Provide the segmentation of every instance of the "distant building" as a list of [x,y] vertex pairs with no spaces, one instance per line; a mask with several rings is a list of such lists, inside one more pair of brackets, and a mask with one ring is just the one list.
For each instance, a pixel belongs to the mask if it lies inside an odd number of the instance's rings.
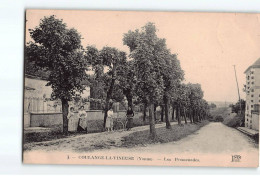
[[259,117],[260,107],[260,61],[260,57],[255,63],[248,67],[244,73],[246,74],[246,101],[245,120],[245,127],[251,129],[255,130],[259,130],[259,121],[260,115]]
[[[60,100],[52,101],[51,98],[52,90],[51,86],[46,86],[47,82],[47,81],[39,77],[31,75],[25,74],[24,87],[24,112],[61,112],[61,104]],[[88,98],[90,94],[90,90],[87,86],[86,88],[81,95],[82,98]]]
[[[57,125],[61,123],[62,121],[62,113],[61,115],[62,110],[61,101],[59,100],[52,100],[51,98],[52,90],[51,86],[46,86],[47,82],[47,81],[40,77],[35,76],[31,75],[25,74],[24,85],[24,127],[33,127],[41,125],[42,126],[57,124]],[[86,87],[86,88],[81,95],[81,97],[87,99],[90,95],[89,91],[89,87]],[[89,104],[85,102],[85,109],[88,110],[89,108]],[[75,106],[74,102],[70,101],[69,104]]]

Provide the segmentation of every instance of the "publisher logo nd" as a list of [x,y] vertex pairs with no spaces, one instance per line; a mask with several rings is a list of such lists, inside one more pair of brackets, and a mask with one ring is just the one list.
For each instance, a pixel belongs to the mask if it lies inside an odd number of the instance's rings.
[[232,155],[232,162],[240,162],[241,158],[241,156],[239,155]]

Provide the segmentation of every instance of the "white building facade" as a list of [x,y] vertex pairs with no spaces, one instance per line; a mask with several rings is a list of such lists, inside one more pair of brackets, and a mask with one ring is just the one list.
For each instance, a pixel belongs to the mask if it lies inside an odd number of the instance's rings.
[[260,115],[259,117],[260,107],[260,61],[260,57],[253,65],[249,66],[245,72],[244,72],[246,75],[246,101],[245,120],[245,127],[251,129],[259,131],[259,121]]

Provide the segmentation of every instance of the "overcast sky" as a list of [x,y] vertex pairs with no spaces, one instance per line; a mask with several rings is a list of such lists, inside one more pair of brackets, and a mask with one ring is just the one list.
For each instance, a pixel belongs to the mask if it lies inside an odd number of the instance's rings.
[[99,50],[104,46],[112,46],[129,53],[128,47],[124,46],[122,42],[123,34],[128,32],[128,30],[133,30],[141,28],[148,22],[154,22],[158,30],[158,37],[166,39],[167,46],[170,48],[172,53],[177,53],[182,67],[185,72],[185,82],[200,83],[204,92],[204,98],[209,101],[229,101],[233,102],[238,100],[234,71],[233,66],[235,63],[236,67],[241,97],[245,99],[245,94],[242,90],[245,79],[244,71],[260,57],[260,14],[224,13],[188,13],[160,12],[108,11],[67,11],[31,10],[26,13],[27,24],[26,22],[26,41],[30,41],[28,29],[36,27],[44,16],[55,15],[59,18],[64,20],[68,27],[73,27],[77,29],[83,37],[82,44],[85,48],[88,45],[95,45]]

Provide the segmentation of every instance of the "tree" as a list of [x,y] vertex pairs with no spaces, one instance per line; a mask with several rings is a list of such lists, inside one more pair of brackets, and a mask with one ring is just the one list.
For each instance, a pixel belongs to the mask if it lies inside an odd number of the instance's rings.
[[161,57],[157,50],[160,39],[157,37],[155,25],[152,23],[147,23],[142,29],[141,31],[137,30],[133,31],[129,31],[129,32],[125,34],[123,39],[124,45],[127,45],[130,49],[130,57],[134,63],[136,79],[136,83],[135,90],[136,94],[143,104],[148,106],[149,113],[150,136],[153,140],[157,139],[155,128],[154,111],[154,103],[162,98],[163,86],[164,88],[160,67],[161,60],[160,62]]
[[50,73],[50,72],[41,67],[37,66],[33,60],[29,60],[27,56],[27,54],[25,54],[25,59],[24,66],[25,64],[24,70],[25,68],[25,74],[30,75],[32,75],[40,78],[44,80],[48,78]]
[[99,56],[99,51],[96,47],[92,46],[87,46],[86,49],[86,59],[89,65],[91,65],[91,69],[94,73],[89,76],[90,88],[90,109],[93,110],[98,110],[102,109],[103,111],[104,107],[106,94],[104,88],[105,90],[104,73],[104,66]]
[[173,54],[173,55],[166,54],[167,56],[166,58],[165,56],[166,64],[163,68],[162,74],[163,76],[164,85],[163,100],[164,104],[165,116],[166,128],[168,129],[172,128],[171,127],[169,119],[169,106],[170,102],[174,102],[176,99],[179,93],[178,91],[178,87],[183,79],[184,77],[184,73],[182,69],[181,68],[179,60],[177,59],[177,55]]
[[211,109],[213,109],[217,107],[216,104],[212,103],[209,105]]
[[193,122],[198,122],[199,120],[199,114],[200,106],[201,106],[200,102],[203,97],[203,92],[201,88],[201,85],[199,84],[193,84],[190,83],[186,85],[189,86],[190,92],[189,96],[190,104],[190,118],[192,121]]
[[69,103],[68,103],[76,93],[82,93],[86,86],[81,82],[87,78],[86,72],[87,66],[84,56],[83,50],[81,44],[81,37],[79,33],[73,28],[69,29],[65,23],[63,23],[63,20],[56,19],[54,15],[53,16],[41,18],[40,24],[34,29],[29,29],[30,35],[34,42],[29,42],[26,48],[26,55],[29,61],[33,62],[37,66],[42,68],[49,72],[48,78],[46,78],[48,82],[46,86],[51,86],[52,90],[51,98],[55,100],[60,99],[62,103],[63,123],[63,131],[66,135],[68,132],[68,117],[67,119]]
[[210,112],[209,114],[210,107],[208,103],[205,99],[201,99],[201,103],[200,116],[201,120],[205,120],[208,116],[209,118]]
[[[92,84],[97,83],[102,84],[102,88],[104,93],[104,97],[100,100],[103,101],[104,107],[104,122],[103,126],[105,130],[105,127],[108,109],[109,110],[112,106],[114,101],[115,102],[119,102],[124,98],[122,90],[120,88],[118,78],[118,72],[121,66],[126,64],[126,53],[115,48],[111,47],[105,47],[101,50],[99,51],[94,47],[89,46],[91,47],[87,47],[87,51],[86,55],[87,59],[95,73],[94,77],[92,80]],[[105,74],[104,70],[106,69],[108,70]]]
[[118,74],[119,86],[126,98],[128,103],[128,108],[131,108],[133,111],[133,105],[134,91],[134,87],[136,82],[135,77],[134,66],[134,62],[132,61],[127,61],[127,62],[120,64],[119,68],[118,69]]
[[241,113],[244,115],[245,114],[246,102],[246,101],[242,99],[240,100],[241,102],[241,106],[242,110],[240,110],[240,103],[239,100],[236,104],[232,104],[231,106],[232,110],[232,112],[238,113],[236,114]]
[[183,115],[185,122],[186,125],[187,123],[187,109],[190,105],[190,98],[189,100],[190,91],[189,87],[185,84],[180,84],[177,89],[176,100],[176,104],[175,102],[177,109],[177,116],[178,124],[181,125],[181,123],[180,116]]

